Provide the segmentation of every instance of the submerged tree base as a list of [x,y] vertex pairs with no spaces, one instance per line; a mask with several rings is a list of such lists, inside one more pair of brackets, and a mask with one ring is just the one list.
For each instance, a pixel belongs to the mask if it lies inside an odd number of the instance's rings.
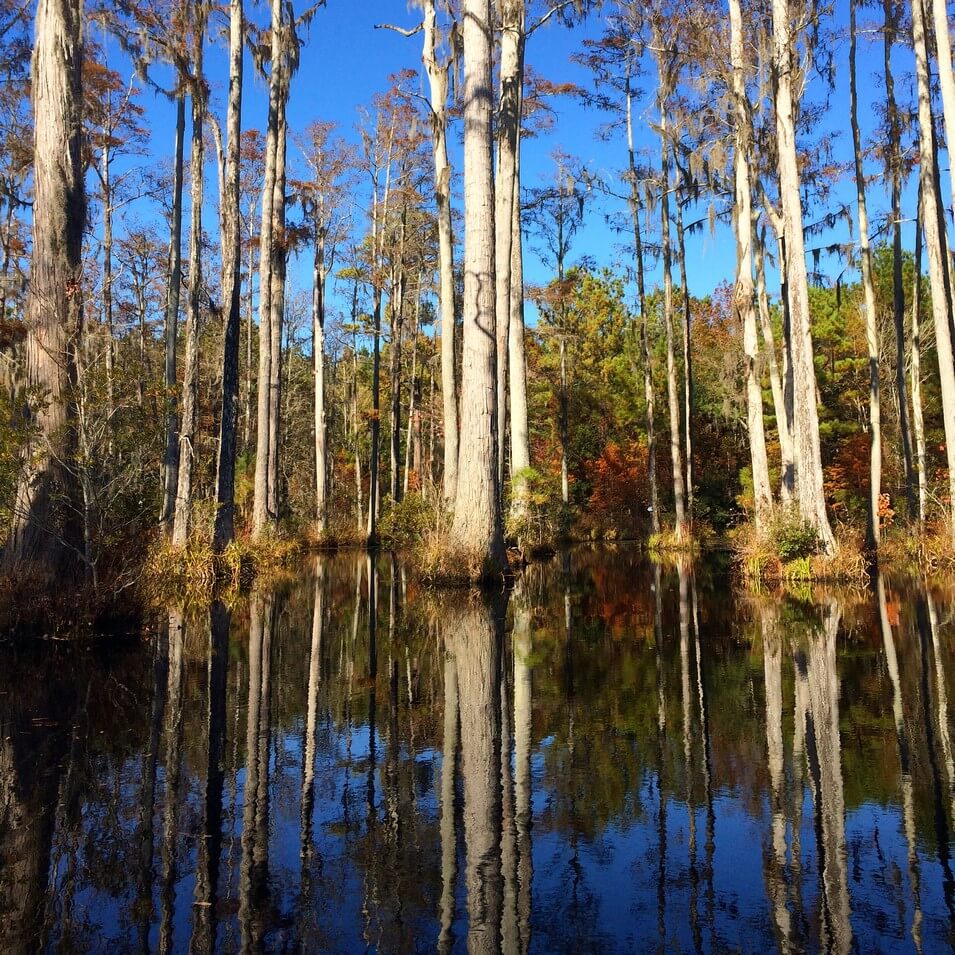
[[483,551],[474,551],[453,543],[446,533],[433,533],[426,536],[411,552],[417,576],[423,581],[433,586],[455,588],[505,583],[514,577],[514,569],[511,562],[503,569],[489,561],[487,553]]

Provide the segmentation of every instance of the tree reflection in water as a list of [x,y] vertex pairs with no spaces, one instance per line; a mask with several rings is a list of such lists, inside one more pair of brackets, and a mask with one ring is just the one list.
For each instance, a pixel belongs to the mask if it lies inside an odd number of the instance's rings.
[[313,559],[290,579],[209,609],[166,611],[146,639],[93,648],[4,649],[0,677],[0,950],[5,952],[127,950],[158,952],[607,952],[640,950],[939,951],[951,949],[955,904],[952,852],[955,800],[950,703],[953,595],[877,578],[870,593],[740,596],[724,574],[705,563],[649,566],[631,549],[577,549],[550,564],[529,567],[510,593],[428,593],[396,557],[349,554]]

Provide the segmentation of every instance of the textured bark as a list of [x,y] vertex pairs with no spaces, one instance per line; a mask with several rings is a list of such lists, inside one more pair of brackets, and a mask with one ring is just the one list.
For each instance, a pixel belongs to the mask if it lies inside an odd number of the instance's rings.
[[632,113],[633,99],[629,62],[626,78],[626,116],[628,151],[628,170],[630,182],[629,206],[634,234],[634,247],[636,263],[638,300],[640,315],[639,337],[645,401],[648,463],[648,478],[650,489],[651,532],[656,535],[660,533],[659,498],[656,466],[655,399],[648,331],[643,244],[640,216],[639,184],[635,156]]
[[201,316],[202,270],[202,207],[204,199],[204,131],[206,92],[203,65],[203,52],[206,24],[205,0],[195,0],[193,10],[193,81],[191,95],[192,119],[190,173],[191,222],[190,226],[189,271],[190,291],[185,332],[186,338],[181,427],[179,442],[179,464],[172,541],[177,547],[185,544],[190,533],[198,406],[199,370],[199,325]]
[[8,566],[34,565],[34,572],[53,575],[73,573],[84,551],[76,469],[77,437],[75,419],[77,353],[82,332],[82,236],[86,219],[82,159],[82,0],[38,0],[31,82],[35,122],[33,242],[26,312],[25,383],[44,397],[40,408],[26,411],[27,423],[35,428],[35,435],[28,444],[17,489],[10,536],[5,556]]
[[[501,22],[500,59],[500,93],[497,126],[497,162],[495,184],[495,264],[497,332],[497,428],[502,450],[508,418],[508,404],[510,304],[513,294],[514,205],[520,201],[518,152],[519,146],[523,76],[525,13],[525,0],[501,0],[499,7]],[[505,454],[499,454],[498,483],[503,488]]]
[[787,0],[773,0],[772,13],[776,89],[775,102],[779,184],[786,249],[786,265],[791,327],[795,430],[794,439],[797,446],[798,484],[798,502],[801,515],[814,526],[824,549],[830,552],[835,544],[825,505],[808,294],[808,279],[805,256],[800,179],[796,150],[792,76],[793,41]]
[[693,375],[692,352],[692,313],[688,286],[686,266],[685,236],[682,211],[682,198],[677,190],[675,205],[676,210],[677,252],[679,260],[680,288],[683,316],[682,327],[683,374],[684,447],[685,482],[687,519],[691,528],[694,520],[694,500],[692,459],[693,455]]
[[879,512],[881,493],[882,458],[881,403],[879,365],[880,351],[869,230],[861,140],[858,118],[858,103],[856,61],[856,0],[850,0],[850,47],[849,51],[850,107],[854,160],[866,337],[868,349],[870,379],[869,398],[870,454],[870,489],[867,525],[867,543],[872,550],[878,547],[881,535]]
[[389,305],[390,323],[389,372],[390,386],[389,455],[390,459],[389,480],[389,492],[393,504],[401,500],[400,471],[401,467],[401,363],[404,328],[407,279],[404,262],[407,210],[406,206],[402,211],[398,242],[396,272],[392,279]]
[[111,173],[111,150],[109,142],[111,132],[107,127],[104,131],[104,143],[102,149],[100,168],[100,178],[102,190],[103,237],[102,242],[103,270],[102,293],[103,320],[105,339],[105,354],[107,397],[107,416],[111,419],[114,407],[115,350],[114,344],[113,299],[112,291],[113,281],[112,261],[113,257],[113,195]]
[[928,257],[931,297],[936,338],[948,470],[950,502],[950,533],[955,539],[955,368],[950,323],[950,295],[948,262],[943,229],[944,223],[936,213],[940,199],[936,167],[937,161],[931,103],[930,79],[923,0],[911,0],[913,39],[916,63],[920,160],[919,176],[922,201],[921,214],[923,240]]
[[914,276],[911,315],[912,332],[911,337],[910,373],[918,491],[918,519],[920,524],[924,523],[927,511],[928,495],[925,429],[921,393],[921,325],[922,267],[921,186],[919,190],[918,211],[915,227]]
[[[519,515],[526,501],[527,483],[524,476],[531,465],[528,417],[527,388],[527,370],[525,340],[523,251],[520,202],[518,196],[512,206],[512,231],[509,310],[508,314],[509,388],[511,478],[512,483],[511,496],[512,513]],[[517,181],[519,188],[520,144],[519,139],[517,162],[518,166]]]
[[[946,143],[955,142],[955,73],[953,73],[951,44],[949,28],[949,16],[946,0],[930,0],[937,60],[938,64],[938,76],[943,108],[943,117]],[[950,188],[955,202],[955,177],[950,176]],[[927,11],[927,1],[923,9]]]
[[899,22],[900,4],[895,0],[883,0],[883,66],[886,96],[886,173],[890,180],[893,275],[893,313],[896,347],[895,387],[899,416],[899,421],[909,520],[915,519],[917,511],[916,483],[905,374],[905,293],[903,283],[902,224],[902,181],[903,177],[901,147],[902,131],[891,63],[892,49]]
[[286,110],[288,91],[286,71],[284,65],[280,69],[282,80],[282,90],[276,146],[275,181],[273,207],[272,256],[270,270],[270,310],[271,356],[269,390],[269,441],[267,498],[270,518],[274,523],[279,519],[281,505],[280,466],[282,384],[283,356],[282,352],[286,288],[287,255],[286,224],[286,164],[288,128]]
[[492,20],[489,0],[466,0],[464,7],[464,131],[465,232],[464,313],[462,371],[461,436],[459,451],[459,468],[452,532],[453,543],[467,552],[474,563],[474,574],[488,578],[502,573],[506,567],[501,520],[497,459],[499,453],[497,427],[495,286],[494,279],[494,205],[491,121],[492,112],[491,51]]
[[240,163],[244,19],[242,0],[230,0],[229,88],[227,114],[227,147],[224,194],[221,204],[223,264],[223,300],[227,313],[224,332],[222,367],[222,394],[216,486],[216,512],[213,542],[216,551],[222,551],[234,538],[234,499],[239,387],[239,365],[241,293]]
[[662,53],[658,53],[660,133],[661,151],[661,253],[663,273],[663,304],[666,339],[667,387],[672,475],[675,515],[675,532],[678,537],[685,535],[687,531],[681,426],[681,413],[675,350],[672,269],[672,251],[670,237],[669,203],[670,181],[669,175],[670,159],[670,149],[667,113],[670,81]]
[[734,167],[736,251],[736,280],[733,303],[736,320],[743,330],[744,359],[746,376],[747,415],[756,520],[764,518],[772,506],[772,497],[765,440],[762,394],[758,365],[758,338],[753,276],[753,240],[752,187],[749,163],[751,132],[750,110],[746,88],[746,73],[741,5],[739,0],[729,0],[732,82],[735,111],[735,144]]
[[322,534],[327,528],[327,475],[328,471],[327,452],[327,435],[325,397],[325,287],[326,286],[324,236],[316,235],[314,249],[312,315],[314,394],[315,488],[316,528]]
[[753,233],[756,268],[756,288],[758,311],[768,365],[780,451],[781,480],[780,485],[780,500],[786,506],[792,499],[794,465],[793,446],[783,380],[777,359],[775,338],[772,326],[765,277],[765,259],[763,242],[755,227]]
[[282,41],[282,0],[271,0],[271,59],[272,67],[269,80],[269,103],[265,150],[265,160],[261,201],[261,221],[259,247],[259,355],[258,365],[256,457],[253,510],[253,535],[262,536],[270,525],[269,505],[270,397],[270,385],[272,377],[272,309],[271,300],[274,234],[274,208],[276,176],[277,144],[279,133],[282,91],[281,77]]
[[452,170],[448,159],[447,132],[448,117],[447,106],[449,80],[452,63],[439,64],[437,58],[436,0],[425,0],[423,7],[424,46],[422,58],[429,80],[431,108],[431,124],[439,248],[439,297],[441,317],[441,375],[443,406],[444,448],[443,488],[445,501],[453,503],[456,492],[459,433],[457,387],[455,369],[455,320],[452,218],[450,201]]

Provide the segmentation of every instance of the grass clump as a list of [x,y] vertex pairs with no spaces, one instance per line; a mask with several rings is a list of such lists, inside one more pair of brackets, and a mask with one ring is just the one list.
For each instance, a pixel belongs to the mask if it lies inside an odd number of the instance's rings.
[[767,520],[749,522],[737,531],[733,543],[737,565],[743,577],[754,583],[800,583],[830,581],[867,581],[868,565],[861,536],[856,532],[842,526],[837,530],[835,546],[831,553],[826,553],[815,527],[807,520],[792,511],[779,509]]
[[923,573],[931,575],[955,575],[955,544],[946,521],[921,526],[894,529],[883,537],[879,550],[880,564],[905,573]]
[[697,533],[697,529],[692,530],[688,527],[679,528],[675,526],[667,526],[660,531],[649,535],[647,542],[647,549],[653,554],[659,555],[671,553],[685,555],[698,553],[703,539],[710,533],[704,529],[704,534]]

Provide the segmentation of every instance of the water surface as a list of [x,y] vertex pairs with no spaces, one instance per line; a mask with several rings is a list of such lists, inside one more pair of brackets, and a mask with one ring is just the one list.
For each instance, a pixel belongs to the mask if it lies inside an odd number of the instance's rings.
[[198,614],[169,608],[150,637],[121,648],[0,651],[0,952],[492,952],[950,951],[955,939],[955,779],[951,715],[953,603],[950,595],[921,585],[879,584],[867,592],[818,591],[794,597],[741,595],[719,568],[655,568],[627,548],[574,550],[527,572],[514,590],[481,597],[423,592],[395,557],[349,554],[311,561],[289,583]]

